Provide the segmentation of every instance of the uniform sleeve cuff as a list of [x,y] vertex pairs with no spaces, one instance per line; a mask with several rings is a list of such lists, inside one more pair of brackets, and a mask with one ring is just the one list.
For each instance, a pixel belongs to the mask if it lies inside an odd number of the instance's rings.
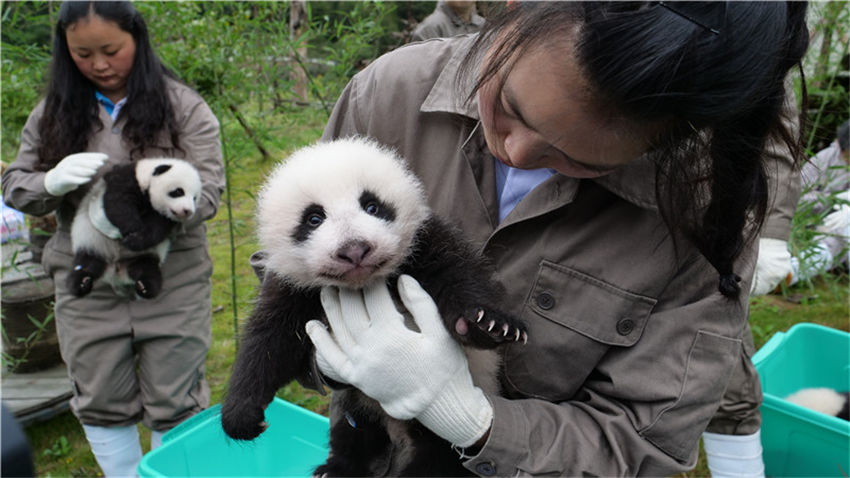
[[[460,455],[468,460],[463,463],[464,467],[476,474],[482,476],[515,476],[523,473],[519,468],[526,458],[526,454],[522,451],[528,449],[528,424],[520,406],[516,403],[500,397],[488,397],[493,408],[493,418],[488,439],[475,456]],[[466,450],[457,450],[461,452]]]

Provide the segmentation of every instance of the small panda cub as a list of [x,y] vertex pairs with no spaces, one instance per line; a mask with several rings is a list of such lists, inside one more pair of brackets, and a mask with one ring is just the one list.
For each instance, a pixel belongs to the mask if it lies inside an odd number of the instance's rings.
[[790,402],[828,415],[837,417],[846,420],[850,420],[850,391],[839,392],[830,388],[820,387],[802,389],[787,397],[786,400]]
[[[265,259],[265,274],[254,311],[242,331],[241,342],[222,409],[222,426],[231,439],[252,440],[265,430],[264,411],[278,389],[294,379],[321,392],[323,382],[334,388],[331,410],[330,454],[327,462],[316,470],[316,475],[339,476],[460,476],[469,474],[450,445],[414,420],[400,421],[389,417],[377,403],[357,390],[320,375],[314,361],[314,346],[305,332],[305,323],[316,318],[328,325],[318,296],[323,285],[357,289],[375,281],[388,281],[393,292],[400,274],[412,275],[433,298],[451,335],[465,347],[474,382],[487,393],[498,394],[501,364],[497,346],[527,340],[525,324],[506,313],[501,301],[504,295],[493,269],[476,247],[462,239],[458,232],[433,215],[427,204],[423,186],[393,151],[364,138],[351,138],[316,144],[298,151],[273,171],[258,197],[257,214],[258,235]],[[428,364],[422,364],[422,374],[428,374]]]
[[142,298],[153,298],[160,292],[162,285],[160,266],[165,260],[170,244],[169,237],[177,225],[189,219],[194,215],[201,192],[201,178],[196,168],[184,160],[164,158],[140,159],[130,164],[115,166],[93,185],[81,200],[71,227],[71,238],[74,257],[72,269],[67,279],[67,286],[75,296],[82,297],[91,291],[95,280],[102,276],[120,294],[131,288]]

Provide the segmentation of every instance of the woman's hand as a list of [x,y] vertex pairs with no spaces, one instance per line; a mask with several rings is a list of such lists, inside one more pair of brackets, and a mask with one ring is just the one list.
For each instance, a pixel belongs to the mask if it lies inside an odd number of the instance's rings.
[[754,296],[769,294],[772,291],[785,280],[792,270],[791,261],[791,255],[789,250],[787,241],[779,239],[767,238],[759,238],[759,249],[756,267],[752,281],[750,294]]
[[403,303],[413,317],[420,332],[406,328],[403,317],[396,309],[386,284],[380,282],[361,291],[323,287],[320,298],[334,336],[318,321],[309,321],[306,329],[317,349],[317,362],[320,369],[330,377],[352,385],[379,402],[387,413],[397,419],[416,419],[447,441],[462,447],[471,445],[488,431],[492,420],[492,406],[479,388],[474,386],[462,348],[447,332],[434,302],[415,280],[408,276],[401,276],[398,282],[399,294]]
[[80,186],[89,182],[108,158],[107,154],[101,153],[77,153],[65,157],[52,169],[45,174],[44,181],[44,186],[47,192],[54,196],[63,196],[69,192],[75,190]]

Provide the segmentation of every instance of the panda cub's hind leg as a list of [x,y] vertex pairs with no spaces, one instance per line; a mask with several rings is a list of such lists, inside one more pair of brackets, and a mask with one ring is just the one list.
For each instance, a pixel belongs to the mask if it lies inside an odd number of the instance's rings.
[[95,280],[102,276],[107,266],[106,260],[95,254],[82,250],[76,253],[73,261],[72,268],[67,278],[67,286],[73,295],[80,297],[87,295],[92,289]]
[[137,257],[127,265],[127,274],[132,279],[137,294],[143,298],[152,298],[159,294],[162,288],[162,276],[159,265],[160,261],[156,255],[148,254]]

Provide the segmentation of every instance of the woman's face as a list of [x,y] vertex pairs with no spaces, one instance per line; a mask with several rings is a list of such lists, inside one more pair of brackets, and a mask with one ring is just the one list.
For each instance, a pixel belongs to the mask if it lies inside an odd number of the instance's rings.
[[[590,178],[605,175],[637,158],[649,148],[649,135],[625,134],[627,125],[621,120],[607,120],[591,107],[585,96],[588,89],[571,49],[544,45],[527,51],[518,57],[504,81],[504,87],[499,91],[500,77],[495,76],[483,85],[478,93],[479,112],[487,144],[492,154],[508,166],[523,169],[551,168],[564,175],[576,178]],[[653,129],[635,126],[635,131]]]
[[97,15],[89,15],[66,28],[66,39],[71,57],[82,74],[93,83],[99,91],[115,103],[126,96],[126,84],[132,69],[136,48],[135,41],[130,33],[123,30],[114,22],[105,20]]

